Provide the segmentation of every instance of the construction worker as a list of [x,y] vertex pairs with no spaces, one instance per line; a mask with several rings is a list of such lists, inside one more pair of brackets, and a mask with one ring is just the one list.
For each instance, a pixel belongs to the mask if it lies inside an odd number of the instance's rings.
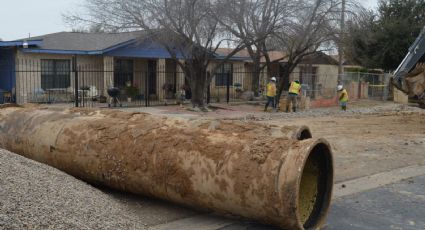
[[347,110],[347,103],[349,99],[348,93],[347,90],[342,86],[344,85],[338,85],[337,89],[339,94],[340,94],[339,99],[340,105],[342,110],[345,111]]
[[293,113],[294,112],[296,112],[297,104],[297,98],[298,96],[301,92],[301,85],[299,81],[297,80],[296,80],[292,82],[291,83],[288,93],[286,107],[286,112],[289,112],[289,107],[292,102]]
[[274,109],[276,108],[276,104],[275,101],[277,89],[276,88],[276,83],[277,79],[274,77],[273,76],[268,84],[267,83],[266,89],[267,103],[266,103],[264,111],[266,112],[268,107],[270,103],[272,104],[272,108]]

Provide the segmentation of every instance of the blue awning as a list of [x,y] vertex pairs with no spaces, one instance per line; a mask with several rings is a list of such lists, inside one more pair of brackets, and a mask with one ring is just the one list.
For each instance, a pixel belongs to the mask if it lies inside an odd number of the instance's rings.
[[33,53],[52,54],[59,54],[78,55],[101,55],[104,53],[101,51],[87,51],[69,50],[59,50],[41,49],[22,49],[21,51],[25,53]]
[[26,42],[28,46],[40,46],[42,44],[42,40],[30,40],[26,41],[0,41],[0,47],[22,47],[24,44]]
[[[249,57],[245,57],[237,56],[236,55],[231,57],[227,60],[232,61],[248,61],[253,60]],[[215,57],[216,60],[224,60],[226,57],[227,56],[217,55]]]
[[[165,48],[158,44],[150,41],[139,42],[135,40],[129,40],[129,41],[110,47],[104,50],[84,51],[86,50],[62,50],[54,49],[56,50],[48,49],[31,48],[25,49],[21,49],[22,52],[29,53],[59,54],[72,55],[101,55],[117,57],[127,57],[142,58],[163,59],[167,59],[172,58],[168,51]],[[177,58],[183,58],[183,55],[177,53]]]
[[[110,49],[110,50],[104,53],[104,54],[108,56],[123,57],[146,58],[161,59],[168,59],[172,58],[169,52],[161,45],[155,42],[148,40],[141,42],[135,42],[131,44],[114,49]],[[176,51],[176,57],[180,59],[184,57],[181,52]]]

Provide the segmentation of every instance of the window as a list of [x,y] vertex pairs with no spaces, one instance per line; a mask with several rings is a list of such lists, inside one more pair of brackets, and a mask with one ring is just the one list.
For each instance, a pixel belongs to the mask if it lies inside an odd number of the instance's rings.
[[43,90],[52,89],[56,89],[60,88],[64,89],[70,87],[70,60],[41,60],[41,86]]
[[230,63],[225,63],[227,64],[223,64],[218,70],[215,76],[215,85],[218,86],[227,86],[227,82],[229,78],[229,85],[232,86],[233,84],[233,65]]
[[115,59],[114,72],[114,86],[120,88],[124,88],[126,87],[126,83],[129,82],[133,83],[133,60],[123,59],[117,59],[116,61]]

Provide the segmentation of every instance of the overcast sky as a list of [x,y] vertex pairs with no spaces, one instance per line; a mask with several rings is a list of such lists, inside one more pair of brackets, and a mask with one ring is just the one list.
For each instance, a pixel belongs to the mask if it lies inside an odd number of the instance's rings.
[[[29,35],[35,36],[64,31],[68,31],[71,29],[65,25],[62,19],[62,14],[74,10],[85,1],[83,0],[0,0],[0,38],[4,40],[12,40],[29,37]],[[375,8],[378,0],[359,0],[368,8]]]
[[364,6],[368,8],[373,8],[374,10],[377,6],[377,4],[378,0],[360,0],[360,2],[364,4]]

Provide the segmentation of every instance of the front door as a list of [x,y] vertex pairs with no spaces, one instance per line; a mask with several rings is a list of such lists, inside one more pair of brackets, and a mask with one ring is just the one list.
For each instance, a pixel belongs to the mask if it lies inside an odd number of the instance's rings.
[[127,86],[127,83],[133,85],[134,69],[134,64],[133,60],[127,59],[116,59],[114,63],[114,86],[123,89]]

